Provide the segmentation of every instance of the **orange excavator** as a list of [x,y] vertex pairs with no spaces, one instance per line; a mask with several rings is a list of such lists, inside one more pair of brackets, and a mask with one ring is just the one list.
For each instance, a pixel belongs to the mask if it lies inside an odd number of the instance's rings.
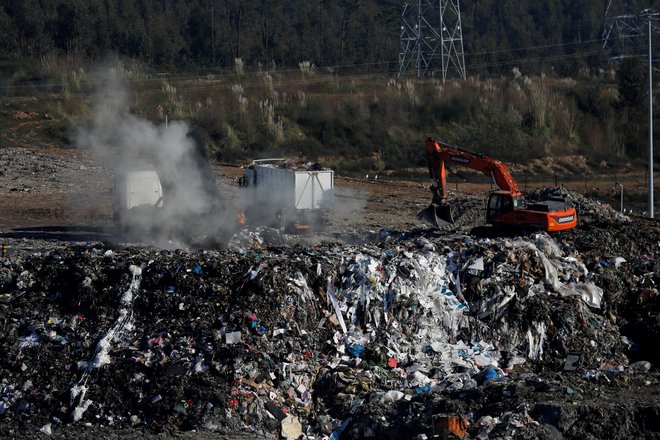
[[570,200],[564,197],[554,197],[525,206],[522,193],[506,165],[500,161],[478,153],[450,144],[429,138],[425,144],[430,177],[434,180],[431,190],[433,194],[431,206],[419,212],[418,217],[427,221],[437,227],[453,226],[454,221],[448,199],[445,162],[479,171],[492,179],[499,189],[490,193],[487,204],[486,222],[490,224],[523,230],[559,231],[574,228],[577,223],[576,211]]

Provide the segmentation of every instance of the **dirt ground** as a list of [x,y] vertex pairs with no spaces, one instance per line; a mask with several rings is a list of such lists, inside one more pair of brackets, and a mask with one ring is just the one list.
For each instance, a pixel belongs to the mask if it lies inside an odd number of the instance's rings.
[[[90,233],[111,234],[112,200],[112,177],[110,172],[90,154],[72,149],[34,149],[13,148],[0,150],[0,194],[4,202],[0,215],[0,231],[18,236],[22,233],[46,237],[60,233],[85,235]],[[397,229],[404,230],[425,225],[415,215],[430,202],[429,179],[414,181],[349,177],[335,175],[335,212],[329,217],[328,231]],[[560,178],[559,182],[568,189],[598,197],[618,208],[619,198],[618,188],[612,183],[616,180],[626,181],[626,206],[634,207],[635,212],[643,212],[646,201],[646,193],[643,174],[630,173],[624,177],[611,174],[592,175],[587,180],[571,180],[567,177]],[[230,202],[239,200],[237,180],[243,173],[242,167],[214,164],[221,193]],[[473,195],[476,199],[485,198],[492,185],[485,183],[462,183],[451,183],[450,193]],[[555,181],[535,181],[528,185],[528,190],[554,185]],[[520,182],[521,187],[527,186]]]
[[[4,231],[17,230],[34,230],[40,227],[48,228],[73,226],[96,227],[110,226],[111,210],[112,175],[91,156],[74,150],[44,150],[12,149],[0,151],[0,170],[2,177],[0,188],[5,207],[0,214],[0,229]],[[384,180],[372,180],[335,176],[336,196],[336,210],[329,220],[329,230],[342,232],[345,228],[364,229],[398,228],[405,229],[420,225],[416,217],[417,212],[428,204],[430,192],[426,183]],[[238,200],[237,179],[244,173],[241,167],[214,164],[223,197],[230,201]],[[465,190],[482,189],[475,185]]]

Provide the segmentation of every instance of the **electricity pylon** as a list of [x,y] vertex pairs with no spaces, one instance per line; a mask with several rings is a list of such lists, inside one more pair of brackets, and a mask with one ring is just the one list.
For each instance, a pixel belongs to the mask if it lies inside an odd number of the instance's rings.
[[460,0],[418,0],[414,2],[406,2],[403,6],[401,16],[399,66],[399,77],[413,66],[418,78],[428,75],[433,75],[440,70],[444,82],[451,71],[455,72],[460,79],[466,79],[460,8]]
[[639,15],[642,10],[634,0],[609,0],[606,5],[603,24],[602,42],[602,47],[608,64],[616,63],[623,58],[631,56],[638,56],[646,49],[647,45],[645,37],[647,35],[646,26],[647,21]]

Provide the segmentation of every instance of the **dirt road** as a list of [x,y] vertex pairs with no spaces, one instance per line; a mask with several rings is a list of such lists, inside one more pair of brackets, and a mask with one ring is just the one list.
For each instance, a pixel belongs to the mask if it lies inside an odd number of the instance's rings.
[[[4,202],[0,214],[0,230],[6,232],[15,231],[35,234],[39,231],[46,236],[57,233],[58,228],[63,232],[72,233],[77,228],[79,233],[101,231],[110,226],[112,203],[112,174],[90,154],[70,149],[0,149],[0,194]],[[335,179],[336,193],[336,209],[329,220],[329,231],[342,231],[358,229],[399,229],[404,230],[423,225],[416,217],[417,212],[427,206],[430,200],[429,182],[426,178],[414,181],[348,177],[337,175]],[[236,182],[243,172],[242,167],[214,164],[221,193],[230,203],[238,200],[238,187]],[[618,207],[618,190],[613,184],[615,175],[590,176],[586,190],[587,194],[600,197]],[[626,176],[626,207],[634,203],[636,213],[642,211],[646,201],[646,192],[643,182],[644,175],[632,175]],[[450,183],[452,193],[474,195],[477,199],[484,198],[492,186],[487,183],[462,183]],[[585,182],[564,180],[563,184],[569,189],[585,194]],[[530,181],[528,189],[554,185],[555,181]]]

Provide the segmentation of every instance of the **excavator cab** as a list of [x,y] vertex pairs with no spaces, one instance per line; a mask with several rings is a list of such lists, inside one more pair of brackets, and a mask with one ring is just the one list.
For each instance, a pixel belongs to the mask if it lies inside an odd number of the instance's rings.
[[522,206],[522,195],[519,193],[512,193],[508,191],[493,191],[489,197],[487,207],[487,223],[493,223],[493,220],[509,212]]
[[486,217],[487,223],[492,223],[499,217],[505,214],[521,207],[523,202],[521,193],[513,193],[509,191],[493,191],[490,195],[488,200]]
[[498,217],[522,207],[523,202],[521,192],[513,193],[510,191],[493,191],[488,198],[488,205],[486,211],[486,223],[494,223]]

